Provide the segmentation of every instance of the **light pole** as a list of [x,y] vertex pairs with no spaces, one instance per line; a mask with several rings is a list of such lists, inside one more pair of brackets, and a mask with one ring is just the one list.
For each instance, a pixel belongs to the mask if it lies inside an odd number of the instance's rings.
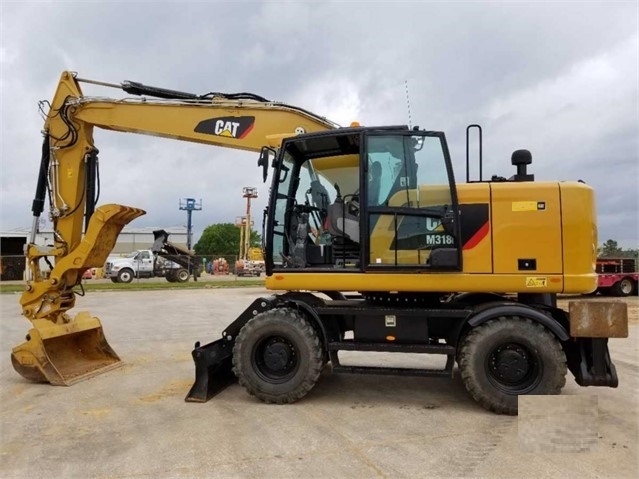
[[201,198],[198,203],[194,198],[179,199],[179,209],[187,211],[187,249],[191,251],[192,237],[192,212],[202,210],[202,202]]
[[251,243],[251,239],[252,223],[250,211],[251,209],[251,199],[258,198],[257,188],[253,187],[243,187],[243,197],[246,198],[246,214],[244,227],[242,228],[243,234],[241,234],[240,259],[244,260],[248,259],[248,253]]

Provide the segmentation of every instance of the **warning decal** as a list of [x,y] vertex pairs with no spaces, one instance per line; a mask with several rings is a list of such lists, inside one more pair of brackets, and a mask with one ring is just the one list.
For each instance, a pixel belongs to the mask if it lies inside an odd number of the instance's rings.
[[527,288],[531,288],[546,287],[547,285],[547,278],[545,277],[527,277],[526,280],[526,286]]

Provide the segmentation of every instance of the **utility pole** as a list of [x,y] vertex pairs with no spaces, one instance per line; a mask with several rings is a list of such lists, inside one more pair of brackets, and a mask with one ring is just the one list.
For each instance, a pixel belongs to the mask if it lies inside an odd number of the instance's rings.
[[252,227],[252,223],[250,211],[251,209],[251,199],[258,197],[257,188],[253,187],[243,187],[243,197],[246,198],[246,216],[240,220],[241,224],[240,259],[244,260],[248,259],[248,252],[250,247],[250,243]]
[[202,210],[202,202],[201,198],[198,203],[194,198],[179,199],[179,209],[187,211],[187,249],[191,251],[192,239],[192,212]]

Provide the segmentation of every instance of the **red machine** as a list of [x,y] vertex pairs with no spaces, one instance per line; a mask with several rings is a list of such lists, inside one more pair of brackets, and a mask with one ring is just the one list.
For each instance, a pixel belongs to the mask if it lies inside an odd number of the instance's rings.
[[635,259],[623,258],[601,258],[597,260],[596,270],[598,274],[598,287],[595,293],[599,293],[606,296],[610,295],[615,296],[624,297],[632,295],[637,295],[637,287],[639,280],[639,274],[637,271],[637,262]]

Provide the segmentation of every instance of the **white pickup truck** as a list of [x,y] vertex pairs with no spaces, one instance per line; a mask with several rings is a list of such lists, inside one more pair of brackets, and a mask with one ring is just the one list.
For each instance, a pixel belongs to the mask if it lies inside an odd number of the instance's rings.
[[109,258],[104,267],[105,276],[115,283],[129,283],[135,278],[165,277],[170,282],[186,282],[192,274],[196,281],[199,274],[199,266],[190,251],[168,242],[168,234],[163,230],[154,230],[155,242],[151,249],[145,250],[137,250],[122,258]]

